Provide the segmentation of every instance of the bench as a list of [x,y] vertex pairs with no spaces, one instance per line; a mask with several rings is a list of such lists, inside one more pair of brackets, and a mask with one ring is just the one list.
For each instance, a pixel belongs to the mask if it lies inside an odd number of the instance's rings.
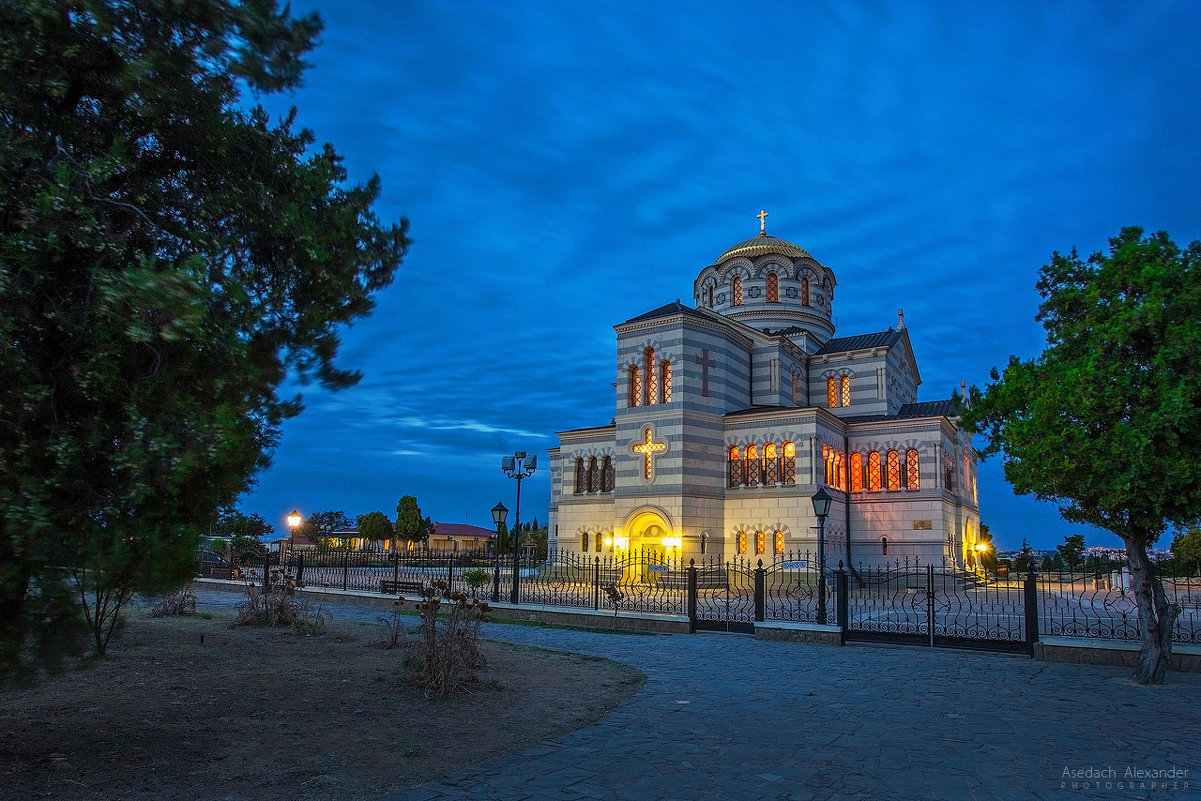
[[236,580],[241,578],[240,571],[238,568],[228,568],[216,567],[210,569],[208,577],[213,579],[226,580]]
[[424,589],[423,582],[419,581],[403,580],[395,580],[385,579],[380,581],[380,592],[383,594],[421,594]]

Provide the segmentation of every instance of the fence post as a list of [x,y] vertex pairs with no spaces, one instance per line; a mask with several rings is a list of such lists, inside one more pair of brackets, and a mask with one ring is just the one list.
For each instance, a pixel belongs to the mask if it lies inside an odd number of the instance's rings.
[[835,575],[836,593],[836,613],[840,630],[840,645],[845,645],[849,621],[848,577],[841,560]]
[[302,578],[304,566],[304,553],[302,550],[297,556],[297,568],[295,580],[295,587],[302,587]]
[[454,579],[454,555],[453,552],[448,556],[448,588],[452,593],[454,589],[453,585]]
[[598,612],[600,603],[599,599],[600,583],[599,572],[600,570],[601,556],[595,556],[593,582],[594,610]]
[[934,647],[935,643],[935,614],[934,591],[934,568],[933,563],[929,563],[926,568],[927,578],[927,612],[928,634],[928,643],[930,647]]
[[348,589],[349,567],[349,550],[343,550],[343,586],[342,588],[344,591]]
[[269,579],[270,573],[270,560],[271,562],[270,552],[264,553],[264,558],[263,591],[264,595],[270,593],[270,583]]
[[695,563],[695,559],[690,559],[687,578],[687,595],[686,606],[689,619],[689,633],[696,633],[696,628],[698,585],[698,573]]
[[1034,644],[1039,638],[1039,624],[1037,578],[1036,572],[1032,568],[1024,579],[1024,610],[1027,650],[1033,656],[1034,651]]
[[765,607],[765,594],[764,579],[765,571],[763,567],[762,559],[759,559],[757,567],[754,574],[754,586],[755,622],[762,622],[764,619]]
[[394,567],[393,574],[393,588],[398,591],[399,579],[399,569],[400,553],[394,546],[392,557]]

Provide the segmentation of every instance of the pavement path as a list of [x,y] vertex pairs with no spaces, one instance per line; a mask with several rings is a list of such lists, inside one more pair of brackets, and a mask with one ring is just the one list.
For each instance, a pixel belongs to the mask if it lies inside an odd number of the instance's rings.
[[[485,624],[485,638],[610,658],[634,666],[648,675],[644,689],[602,722],[390,796],[384,801],[497,801],[599,799],[614,801],[755,801],[759,799],[1017,799],[1201,799],[1201,675],[1169,673],[1166,685],[1148,688],[1131,682],[1126,668],[1036,662],[1024,656],[905,646],[853,645],[838,647],[756,640],[744,634],[631,635],[497,624]],[[336,618],[375,621],[380,607],[349,603],[332,606]],[[236,596],[204,592],[203,602],[232,606]]]

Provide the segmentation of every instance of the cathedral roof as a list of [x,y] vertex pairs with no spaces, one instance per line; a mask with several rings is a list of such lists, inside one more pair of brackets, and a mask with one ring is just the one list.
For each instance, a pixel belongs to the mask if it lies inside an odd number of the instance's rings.
[[902,336],[901,331],[889,328],[888,331],[830,339],[816,351],[815,355],[838,353],[866,349],[875,347],[894,346]]
[[644,313],[626,321],[622,325],[664,317],[671,316],[682,313],[691,316],[704,318],[705,315],[687,306],[683,305],[679,299],[673,302]]
[[750,239],[744,241],[728,249],[715,260],[714,264],[719,264],[731,258],[740,256],[751,258],[771,253],[784,255],[790,258],[814,258],[807,251],[792,243],[778,238],[761,234]]

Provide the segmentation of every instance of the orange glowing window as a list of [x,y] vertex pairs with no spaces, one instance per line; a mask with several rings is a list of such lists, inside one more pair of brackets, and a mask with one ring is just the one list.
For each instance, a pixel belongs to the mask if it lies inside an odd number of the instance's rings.
[[869,454],[868,473],[868,491],[877,491],[881,490],[881,481],[882,477],[881,460],[879,452],[874,451]]
[[863,492],[863,469],[862,454],[858,452],[853,452],[850,457],[851,487],[851,492]]
[[768,274],[767,279],[767,301],[774,303],[779,301],[778,278],[777,274],[773,272]]
[[638,366],[634,365],[629,367],[629,387],[630,391],[629,402],[629,407],[636,407],[641,405],[642,387],[641,378]]
[[906,466],[906,484],[908,489],[918,489],[920,480],[920,468],[919,455],[917,449],[911,449],[906,452],[905,464]]
[[747,533],[744,531],[739,531],[737,537],[737,548],[738,554],[743,555],[747,554]]
[[784,459],[781,481],[786,484],[795,482],[796,467],[795,464],[795,445],[790,441],[784,443],[783,447]]
[[838,404],[838,394],[837,383],[835,377],[829,377],[827,380],[827,398],[828,408],[835,408]]
[[668,361],[664,360],[661,365],[661,377],[662,399],[664,403],[670,403],[672,398],[672,364]]
[[761,555],[766,553],[766,535],[764,531],[761,530],[756,532],[756,554]]
[[899,453],[895,450],[890,450],[887,454],[887,490],[899,490],[901,483],[901,477],[900,458]]
[[783,531],[776,531],[774,534],[774,553],[777,555],[785,555],[785,539]]
[[647,347],[644,352],[645,371],[647,384],[647,395],[646,404],[651,405],[656,404],[658,399],[658,385],[655,367],[655,352],[653,348]]
[[801,301],[803,305],[808,306],[810,305],[810,285],[808,277],[802,277],[801,282]]
[[848,407],[851,405],[851,384],[850,377],[847,375],[842,376],[840,381],[841,387],[841,399],[840,397],[841,406]]
[[743,301],[743,285],[741,276],[736,276],[733,280],[733,287],[732,291],[733,295],[733,306],[742,305]]

